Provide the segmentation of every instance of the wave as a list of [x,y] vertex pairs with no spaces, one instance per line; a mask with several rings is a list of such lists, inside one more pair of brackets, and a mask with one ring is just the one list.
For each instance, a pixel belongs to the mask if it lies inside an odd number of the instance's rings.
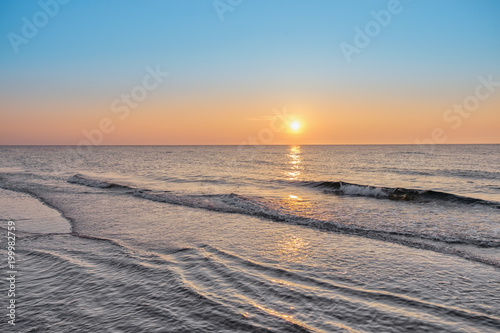
[[377,230],[366,227],[351,225],[347,225],[329,220],[323,220],[311,217],[300,216],[275,203],[266,200],[262,198],[253,198],[232,193],[228,194],[198,195],[181,195],[163,192],[156,192],[148,190],[134,190],[133,195],[148,200],[196,208],[225,213],[233,213],[254,216],[264,218],[275,221],[307,226],[323,230],[339,232],[380,239],[389,236],[395,239],[409,238],[411,239],[420,238],[424,240],[437,241],[452,244],[474,245],[480,247],[500,247],[500,242],[495,240],[479,239],[465,236],[459,239],[455,236],[447,237],[388,230]]
[[[225,213],[232,213],[253,216],[271,220],[310,227],[317,229],[355,235],[382,240],[395,241],[399,243],[405,243],[412,246],[431,248],[436,247],[422,241],[432,241],[443,242],[447,244],[455,244],[474,245],[479,247],[496,248],[500,247],[500,242],[492,239],[479,239],[463,235],[459,239],[455,236],[446,237],[389,230],[377,230],[361,226],[349,225],[329,220],[323,220],[312,217],[301,216],[274,202],[263,198],[249,197],[233,193],[227,194],[194,195],[176,194],[170,192],[141,189],[134,189],[125,192],[139,198],[159,202]],[[387,188],[380,188],[343,183],[325,182],[308,182],[311,187],[325,187],[343,191],[352,195],[366,195],[376,197],[388,197]],[[91,182],[82,182],[81,185],[91,186],[98,183],[91,180]],[[416,190],[405,190],[411,193]],[[110,187],[102,187],[107,190]]]
[[479,205],[483,205],[495,208],[500,209],[500,203],[498,202],[463,196],[450,193],[431,190],[421,190],[402,188],[380,187],[365,185],[354,184],[340,181],[336,182],[324,181],[305,181],[300,183],[305,186],[323,189],[324,192],[339,195],[363,196],[401,201],[428,202],[449,202],[458,204]]
[[80,174],[78,174],[71,176],[67,181],[67,182],[72,183],[83,185],[90,187],[99,188],[112,188],[131,189],[130,187],[109,182],[90,178],[84,176]]
[[491,189],[498,190],[500,190],[500,186],[496,185],[487,185],[485,186]]

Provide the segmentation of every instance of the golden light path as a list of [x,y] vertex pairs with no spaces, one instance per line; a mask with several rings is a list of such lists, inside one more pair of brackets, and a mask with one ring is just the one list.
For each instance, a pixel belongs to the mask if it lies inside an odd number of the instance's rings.
[[285,174],[289,180],[298,180],[299,177],[303,168],[301,165],[302,160],[301,153],[301,147],[299,146],[291,146],[289,150],[288,156],[289,158],[289,169]]

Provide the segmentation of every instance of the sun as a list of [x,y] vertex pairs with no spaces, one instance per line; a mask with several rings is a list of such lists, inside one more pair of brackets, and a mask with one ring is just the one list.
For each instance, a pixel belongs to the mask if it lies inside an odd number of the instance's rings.
[[300,129],[301,125],[298,121],[292,121],[290,124],[290,129],[293,131],[298,131]]

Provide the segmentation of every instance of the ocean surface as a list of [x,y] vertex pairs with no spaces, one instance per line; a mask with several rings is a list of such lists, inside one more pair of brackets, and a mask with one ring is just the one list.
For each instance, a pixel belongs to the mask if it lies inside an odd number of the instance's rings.
[[[6,298],[2,296],[0,331],[26,332],[500,332],[500,145],[441,145],[431,150],[409,145],[387,146],[114,146],[85,147],[57,146],[0,146],[0,253],[7,258],[7,221],[16,223],[16,327],[7,324]],[[7,275],[6,258],[0,263],[3,282]]]

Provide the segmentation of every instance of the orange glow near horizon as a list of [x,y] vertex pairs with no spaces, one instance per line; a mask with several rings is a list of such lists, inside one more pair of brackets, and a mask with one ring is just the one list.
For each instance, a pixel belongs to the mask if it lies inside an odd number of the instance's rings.
[[262,100],[252,103],[242,101],[223,101],[215,97],[206,101],[197,102],[177,97],[166,101],[153,94],[123,120],[110,110],[109,103],[67,101],[62,99],[56,102],[35,98],[15,101],[6,96],[2,100],[3,111],[0,126],[0,144],[7,145],[57,144],[76,145],[88,139],[85,134],[98,129],[102,119],[109,119],[112,123],[113,130],[103,134],[100,144],[111,145],[240,145],[251,137],[257,137],[265,129],[272,131],[270,139],[258,144],[283,145],[326,144],[415,144],[417,140],[431,139],[434,128],[442,128],[447,138],[444,143],[500,143],[499,127],[500,115],[497,111],[500,104],[500,95],[480,103],[481,107],[462,122],[461,126],[455,129],[443,120],[443,114],[454,100],[439,100],[417,101],[410,99],[385,99],[381,96],[361,101],[348,98],[327,101],[309,98],[287,107],[285,129],[274,131],[275,126],[280,125],[273,113],[273,106],[280,104],[277,100]]

